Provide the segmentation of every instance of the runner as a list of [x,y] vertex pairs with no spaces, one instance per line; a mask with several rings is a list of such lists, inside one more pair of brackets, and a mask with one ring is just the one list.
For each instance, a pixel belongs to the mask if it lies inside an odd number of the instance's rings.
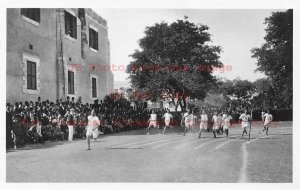
[[182,124],[184,119],[185,123],[185,128],[183,137],[184,135],[185,137],[185,135],[193,124],[193,113],[192,115],[191,110],[189,110],[189,111],[185,113],[181,121],[181,125]]
[[229,133],[229,126],[230,128],[232,124],[231,123],[232,118],[230,114],[229,115],[229,111],[225,111],[224,115],[223,113],[223,119],[222,117],[223,123],[223,127],[225,134],[225,138],[227,138]]
[[[166,111],[168,112],[164,114],[162,118],[166,119],[165,120],[165,126],[162,133],[163,135],[165,132],[166,128],[170,128],[171,117],[172,118],[174,117],[171,115],[169,110]],[[172,127],[171,128],[172,130]]]
[[200,129],[199,133],[198,138],[201,138],[201,135],[202,129],[207,130],[207,126],[208,118],[207,113],[206,115],[205,110],[202,110],[202,114],[200,116],[200,120],[199,118],[200,122]]
[[89,115],[88,118],[88,126],[86,134],[87,139],[88,149],[86,150],[90,150],[90,138],[95,135],[93,134],[96,133],[98,130],[98,126],[100,125],[100,121],[98,117],[97,117],[94,109],[93,111],[92,109],[90,117]]
[[212,118],[213,128],[213,134],[215,139],[216,137],[216,131],[219,135],[219,130],[222,122],[222,118],[221,117],[218,113],[219,112],[215,112]]
[[268,135],[268,129],[270,125],[271,121],[272,123],[273,117],[271,113],[270,115],[270,110],[268,110],[267,113],[266,112],[263,116],[264,123],[264,127],[263,132],[266,131],[266,135]]
[[154,110],[152,110],[152,114],[151,114],[149,119],[148,122],[149,120],[149,125],[147,129],[148,131],[147,135],[151,134],[150,133],[150,129],[151,127],[155,127],[156,129],[157,125],[157,115]]
[[245,132],[246,135],[247,133],[247,128],[250,127],[250,121],[251,117],[248,113],[247,115],[247,110],[245,110],[245,112],[240,115],[239,120],[242,120],[241,124],[242,124],[243,131],[242,134],[242,139]]

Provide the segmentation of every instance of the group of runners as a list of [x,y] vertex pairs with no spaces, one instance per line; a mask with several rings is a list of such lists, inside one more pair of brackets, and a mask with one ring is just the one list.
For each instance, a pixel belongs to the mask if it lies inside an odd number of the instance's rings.
[[[183,114],[180,124],[185,127],[183,135],[185,135],[190,130],[195,133],[198,120],[200,124],[199,127],[198,138],[201,138],[201,135],[204,130],[208,130],[208,124],[209,118],[204,109],[198,118],[191,109]],[[223,134],[225,138],[228,137],[229,129],[232,125],[232,116],[230,115],[230,111],[226,111],[222,114],[215,112],[212,117],[211,121],[213,125],[212,129],[213,131],[213,136],[215,139],[217,134]],[[239,116],[239,121],[241,121],[242,131],[242,138],[244,134],[248,134],[247,129],[249,129],[251,124],[252,117],[247,110]],[[265,131],[268,136],[268,131],[270,124],[273,119],[273,117],[268,109],[267,113],[262,112],[261,118],[264,123],[264,127],[263,132]],[[164,135],[167,128],[172,128],[170,124],[173,117],[169,110],[163,115],[165,125],[162,132]],[[149,136],[151,127],[157,128],[157,115],[153,109],[149,119],[149,124],[147,130]]]
[[[196,131],[196,127],[198,120],[200,124],[199,127],[198,138],[201,138],[201,135],[204,130],[208,130],[208,124],[209,118],[204,109],[201,113],[198,118],[197,116],[191,109],[183,114],[180,124],[184,127],[184,131],[183,135],[185,136],[190,129],[194,134]],[[233,119],[231,115],[230,116],[230,111],[225,111],[223,114],[216,112],[213,115],[211,119],[213,126],[212,128],[213,136],[215,139],[217,134],[222,135],[227,138],[229,134],[229,129],[232,125],[232,121]],[[92,110],[91,114],[88,118],[88,126],[86,135],[87,137],[87,143],[88,147],[87,150],[90,150],[90,140],[92,136],[96,140],[100,134],[98,131],[98,127],[100,123],[99,119],[96,115],[94,110]],[[239,117],[239,121],[241,122],[242,132],[242,139],[244,134],[248,134],[251,124],[252,116],[246,109]],[[268,136],[268,130],[273,119],[273,117],[269,110],[266,113],[264,112],[261,113],[261,118],[264,124],[263,132],[265,132]],[[170,125],[172,122],[173,116],[168,109],[167,112],[163,115],[164,123],[165,124],[162,132],[160,133],[165,134],[167,129],[168,128],[172,129],[172,125]],[[149,124],[147,128],[147,135],[150,135],[150,131],[151,127],[158,128],[157,115],[153,109],[148,120]]]

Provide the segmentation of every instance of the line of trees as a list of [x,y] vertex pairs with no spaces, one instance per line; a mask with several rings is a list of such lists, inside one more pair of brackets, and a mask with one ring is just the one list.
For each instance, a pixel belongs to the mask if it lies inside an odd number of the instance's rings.
[[[275,12],[269,17],[265,19],[266,29],[265,43],[261,47],[252,49],[251,54],[253,58],[257,59],[257,71],[265,74],[266,78],[259,79],[253,82],[239,79],[229,80],[223,80],[212,75],[213,68],[222,68],[223,64],[220,60],[221,47],[212,44],[211,36],[208,31],[209,27],[206,25],[192,23],[188,21],[186,16],[183,20],[178,20],[170,24],[162,22],[146,28],[145,33],[145,37],[139,40],[140,50],[136,50],[131,56],[134,60],[127,66],[127,71],[130,75],[131,82],[133,87],[131,99],[136,103],[147,100],[155,101],[163,99],[173,103],[177,109],[179,105],[184,111],[188,105],[187,100],[197,100],[202,101],[207,97],[217,100],[222,104],[231,107],[235,107],[239,106],[246,107],[253,107],[265,109],[277,107],[280,108],[292,108],[293,86],[293,10],[288,10],[284,12]],[[219,98],[220,94],[225,100],[225,102]]]

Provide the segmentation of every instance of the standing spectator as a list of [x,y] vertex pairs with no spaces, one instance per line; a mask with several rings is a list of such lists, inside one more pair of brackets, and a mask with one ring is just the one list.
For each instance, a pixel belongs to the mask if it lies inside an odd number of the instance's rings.
[[13,117],[11,110],[11,107],[10,103],[7,103],[6,110],[6,148],[9,149],[13,147],[14,147],[13,144],[12,133],[13,135],[13,125],[12,121]]
[[75,112],[74,114],[75,109],[73,108],[71,108],[69,113],[67,113],[67,122],[69,134],[68,137],[68,141],[72,142],[73,141],[74,129],[74,116]]

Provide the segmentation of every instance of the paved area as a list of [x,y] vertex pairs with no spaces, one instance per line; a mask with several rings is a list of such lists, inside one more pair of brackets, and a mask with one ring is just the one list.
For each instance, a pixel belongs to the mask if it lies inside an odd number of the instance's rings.
[[212,139],[212,133],[203,133],[203,138],[198,139],[196,134],[189,132],[186,136],[182,136],[183,129],[179,128],[169,131],[168,135],[160,134],[161,130],[153,129],[150,135],[146,135],[146,129],[103,136],[91,143],[92,150],[86,151],[86,140],[78,140],[74,142],[51,142],[44,145],[30,145],[27,149],[7,152],[6,157],[7,161],[6,172],[7,182],[194,182],[198,183],[209,182],[267,182],[291,183],[293,174],[292,157],[293,153],[292,140],[292,122],[278,122],[273,124],[269,131],[269,135],[262,134],[256,135],[261,129],[261,122],[253,125],[250,141],[241,138],[241,128],[235,125],[229,132],[229,139],[222,136]]

